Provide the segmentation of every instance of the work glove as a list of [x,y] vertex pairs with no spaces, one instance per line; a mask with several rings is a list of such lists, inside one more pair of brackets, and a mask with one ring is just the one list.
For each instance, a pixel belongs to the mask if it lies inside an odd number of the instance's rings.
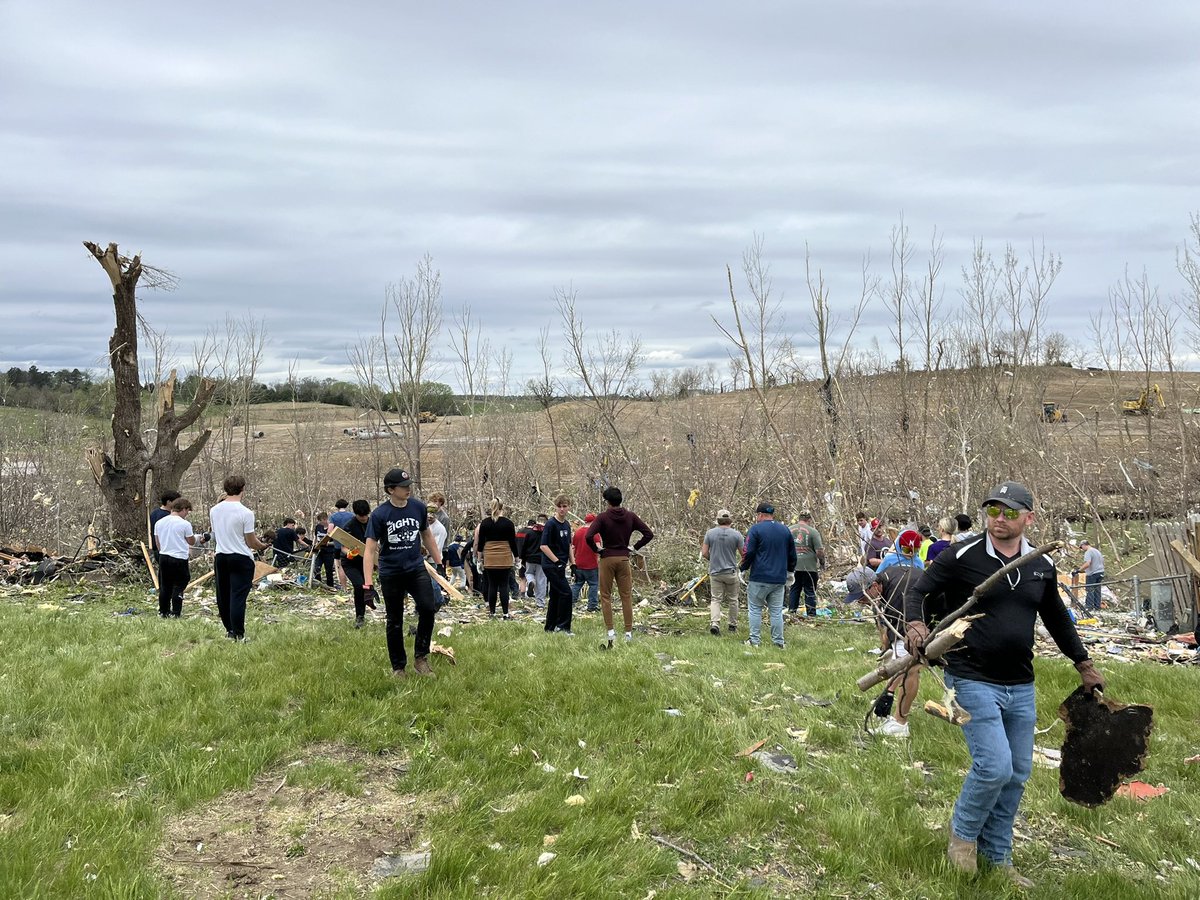
[[378,595],[376,589],[372,586],[364,589],[364,600],[365,606],[373,610],[376,610],[376,602],[378,599]]
[[785,585],[790,588],[795,582],[795,572],[789,572],[785,581]]
[[1092,695],[1097,691],[1104,692],[1105,688],[1105,681],[1090,659],[1086,659],[1075,664],[1075,668],[1079,672],[1083,688],[1087,694]]
[[916,656],[921,652],[929,635],[929,630],[924,621],[915,620],[907,623],[905,638],[905,648],[909,654]]
[[572,577],[577,579],[579,576],[579,567],[573,563],[570,567]]

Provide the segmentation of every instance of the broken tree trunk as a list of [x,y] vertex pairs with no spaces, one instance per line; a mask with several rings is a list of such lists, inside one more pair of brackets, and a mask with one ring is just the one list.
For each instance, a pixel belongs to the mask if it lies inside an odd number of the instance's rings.
[[1064,545],[1062,541],[1054,541],[1034,549],[1000,568],[976,587],[965,603],[944,617],[930,634],[920,655],[910,655],[900,659],[891,660],[859,679],[857,683],[860,691],[865,691],[907,670],[913,665],[923,660],[936,661],[961,640],[974,617],[967,617],[982,598],[1007,574],[1038,557],[1059,549]]

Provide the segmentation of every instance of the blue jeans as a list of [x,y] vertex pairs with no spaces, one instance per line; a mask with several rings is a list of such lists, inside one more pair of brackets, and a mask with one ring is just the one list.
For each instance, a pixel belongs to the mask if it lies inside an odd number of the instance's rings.
[[780,648],[784,647],[783,620],[782,614],[784,598],[784,585],[750,581],[747,588],[747,604],[749,623],[749,639],[752,646],[759,646],[763,610],[765,606],[768,610],[771,635],[773,643]]
[[599,591],[598,568],[589,569],[577,568],[577,573],[571,586],[572,598],[572,604],[577,603],[580,597],[581,589],[585,582],[588,586],[588,596],[587,611],[594,611],[599,610]]
[[1099,572],[1094,574],[1087,574],[1085,579],[1086,585],[1086,593],[1085,608],[1096,610],[1101,610],[1101,590],[1100,585],[1104,576],[1104,572]]
[[945,674],[946,686],[956,691],[957,702],[973,717],[962,729],[972,758],[972,765],[965,779],[951,818],[951,830],[960,840],[977,842],[978,851],[996,865],[1011,865],[1013,824],[1026,782],[1031,775],[1036,717],[1035,693],[1033,683],[1008,686],[996,685]]

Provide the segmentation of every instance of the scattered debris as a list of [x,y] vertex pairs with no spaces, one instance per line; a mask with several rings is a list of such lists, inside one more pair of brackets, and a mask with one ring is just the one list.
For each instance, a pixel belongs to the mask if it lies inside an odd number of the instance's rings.
[[1060,750],[1035,746],[1033,754],[1033,762],[1042,767],[1056,769],[1060,768],[1062,761],[1062,754]]
[[547,865],[556,858],[557,854],[547,851],[539,855],[537,862],[537,867],[543,867]]
[[1169,792],[1169,789],[1161,784],[1154,786],[1138,780],[1120,785],[1116,790],[1115,795],[1143,801],[1156,798]]
[[577,794],[569,796],[565,801],[565,804],[569,806],[580,806],[586,804],[586,800],[582,795]]
[[682,716],[682,712],[676,708],[668,708],[663,710],[668,716],[677,717]]
[[774,753],[763,751],[758,751],[750,755],[768,769],[779,774],[794,775],[799,771],[795,758],[783,752]]
[[578,767],[576,767],[571,774],[575,779],[585,782],[589,780],[589,776],[585,775],[581,773]]
[[402,875],[420,873],[426,871],[430,864],[432,854],[428,851],[422,852],[404,853],[396,855],[386,854],[379,856],[372,865],[370,874],[373,878],[380,879]]
[[739,752],[734,756],[739,757],[749,757],[762,748],[766,744],[766,739],[758,741],[750,746]]
[[1061,753],[1060,792],[1064,798],[1087,807],[1099,806],[1111,799],[1121,781],[1142,771],[1149,751],[1148,743],[1153,724],[1153,709],[1144,705],[1124,705],[1097,695],[1085,693],[1081,685],[1059,707],[1058,714],[1066,723],[1066,734]]

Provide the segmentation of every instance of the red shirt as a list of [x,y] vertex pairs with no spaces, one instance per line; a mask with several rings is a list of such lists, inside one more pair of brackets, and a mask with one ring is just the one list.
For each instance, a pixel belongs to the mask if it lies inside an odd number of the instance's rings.
[[579,569],[598,569],[598,563],[597,556],[586,543],[587,525],[583,525],[575,530],[572,539],[575,555],[575,563]]

